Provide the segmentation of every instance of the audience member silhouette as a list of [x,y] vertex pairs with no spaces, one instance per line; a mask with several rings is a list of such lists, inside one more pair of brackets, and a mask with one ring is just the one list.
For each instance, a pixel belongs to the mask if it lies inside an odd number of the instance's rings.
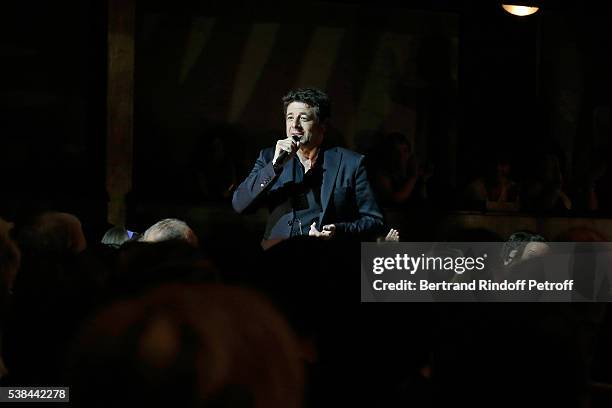
[[527,172],[526,176],[521,185],[520,194],[520,198],[521,210],[532,212],[553,211],[566,211],[572,209],[572,202],[563,190],[563,178],[558,157],[550,152],[537,157],[532,171]]
[[511,178],[511,166],[510,162],[506,157],[498,156],[495,161],[490,162],[485,170],[485,174],[469,183],[464,193],[464,201],[468,204],[477,202],[480,203],[485,202],[487,209],[518,210],[518,184]]
[[421,192],[422,185],[418,182],[424,174],[418,163],[410,142],[403,133],[394,132],[386,135],[375,150],[371,161],[373,187],[380,198],[382,206],[393,207],[406,205],[410,201],[415,201],[423,198]]
[[506,268],[510,268],[514,264],[538,255],[545,253],[547,248],[544,237],[530,231],[517,231],[510,236],[502,248],[501,256],[503,263]]
[[173,218],[168,218],[157,222],[146,230],[140,239],[140,241],[147,242],[158,242],[170,240],[182,240],[197,248],[199,244],[198,237],[190,227],[184,221]]
[[101,241],[102,244],[109,246],[113,248],[118,248],[124,243],[131,239],[130,232],[123,227],[117,226],[109,229],[104,235]]
[[258,408],[299,408],[302,404],[303,386],[303,363],[298,342],[282,316],[261,296],[246,289],[217,285],[166,285],[153,290],[140,297],[114,304],[100,313],[85,327],[74,348],[67,373],[71,390],[71,404],[84,407],[97,406],[195,407]]
[[82,320],[99,302],[107,274],[103,267],[90,257],[79,219],[70,213],[44,212],[28,218],[16,224],[14,234],[22,254],[21,266],[15,280],[11,312],[8,318],[3,347],[9,372],[7,380],[10,384],[49,384],[58,380],[58,367],[62,364],[66,349],[73,334]]
[[186,241],[176,239],[157,242],[128,242],[119,249],[117,267],[109,284],[113,296],[127,296],[140,293],[145,290],[167,282],[195,283],[202,283],[218,281],[220,277],[219,273],[209,260],[204,257],[199,250]]
[[602,210],[600,195],[601,195],[601,187],[600,183],[607,171],[607,162],[601,153],[591,152],[584,155],[577,165],[573,183],[572,196],[573,207],[576,211],[589,212],[598,211]]

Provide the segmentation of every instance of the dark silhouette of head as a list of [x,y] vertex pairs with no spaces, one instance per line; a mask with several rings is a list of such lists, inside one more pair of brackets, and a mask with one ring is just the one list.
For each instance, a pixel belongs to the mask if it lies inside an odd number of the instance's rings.
[[128,232],[125,228],[120,226],[115,226],[117,227],[110,228],[104,235],[101,241],[102,244],[115,248],[120,247],[124,243],[130,240],[130,236]]
[[51,254],[78,253],[83,251],[87,245],[80,221],[76,216],[66,213],[47,211],[31,217],[22,224],[17,225],[15,234],[20,247],[24,252],[40,254]]
[[198,238],[191,228],[184,221],[173,218],[168,218],[157,222],[146,230],[143,234],[140,240],[144,242],[158,242],[172,240],[182,240],[187,242],[196,248],[199,244]]
[[190,283],[206,283],[219,281],[219,273],[213,264],[203,256],[199,250],[185,241],[177,239],[159,242],[143,242],[135,241],[124,244],[118,251],[117,267],[112,278],[111,286],[116,295],[122,295],[140,293],[144,290],[165,283],[173,282]]
[[[303,367],[296,339],[285,321],[266,299],[254,292],[241,288],[219,285],[166,285],[158,288],[138,298],[114,304],[99,314],[85,327],[73,351],[69,371],[73,393],[70,401],[78,406],[90,406],[94,400],[101,406],[130,406],[167,407],[286,408],[301,407],[303,380]],[[110,388],[114,392],[102,392]]]

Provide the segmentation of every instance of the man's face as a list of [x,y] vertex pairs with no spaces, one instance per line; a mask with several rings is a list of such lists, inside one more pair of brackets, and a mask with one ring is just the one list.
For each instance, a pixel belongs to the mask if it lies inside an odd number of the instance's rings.
[[298,136],[302,145],[310,148],[318,146],[321,144],[325,130],[325,125],[321,124],[316,116],[314,109],[305,103],[299,102],[292,102],[287,106],[286,117],[286,133],[287,137],[291,137]]

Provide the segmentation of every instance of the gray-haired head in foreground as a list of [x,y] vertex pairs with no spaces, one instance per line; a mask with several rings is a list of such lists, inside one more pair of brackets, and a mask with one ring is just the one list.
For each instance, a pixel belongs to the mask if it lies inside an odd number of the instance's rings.
[[140,240],[144,242],[158,242],[172,240],[182,240],[187,242],[196,248],[199,243],[197,236],[189,226],[182,220],[172,218],[168,218],[157,222],[146,230]]

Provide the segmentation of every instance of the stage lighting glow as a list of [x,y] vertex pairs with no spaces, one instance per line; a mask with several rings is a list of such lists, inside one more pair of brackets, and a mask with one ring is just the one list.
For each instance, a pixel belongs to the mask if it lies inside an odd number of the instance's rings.
[[527,16],[535,13],[540,9],[537,7],[530,7],[526,6],[512,5],[502,4],[503,9],[507,11],[509,13],[518,16]]

